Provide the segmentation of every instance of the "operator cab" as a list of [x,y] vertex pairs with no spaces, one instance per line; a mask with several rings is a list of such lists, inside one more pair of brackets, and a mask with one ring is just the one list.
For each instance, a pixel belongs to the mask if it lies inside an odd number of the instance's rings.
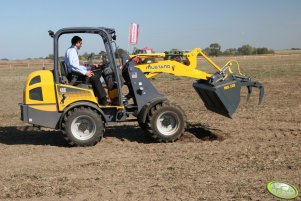
[[[75,35],[82,35],[85,43],[91,42],[91,37],[93,40],[93,44],[89,44],[95,49],[91,50],[95,52],[93,52],[88,54],[85,49],[80,51],[81,56],[84,55],[85,59],[85,65],[98,64],[101,68],[93,69],[96,71],[101,71],[102,76],[101,80],[103,84],[104,88],[107,88],[107,93],[110,99],[114,99],[114,105],[122,105],[121,96],[122,98],[121,89],[121,83],[120,85],[122,79],[119,75],[117,71],[117,67],[112,43],[116,40],[116,35],[114,29],[99,27],[93,28],[81,27],[76,28],[65,28],[60,30],[55,33],[52,30],[48,31],[49,35],[54,39],[54,75],[55,83],[69,85],[81,88],[89,89],[91,87],[86,80],[80,80],[78,76],[75,75],[68,72],[67,66],[64,62],[63,55],[64,57],[65,52],[70,46],[70,39]],[[97,42],[95,42],[95,37],[94,39],[95,35]],[[107,79],[111,80],[108,83]]]

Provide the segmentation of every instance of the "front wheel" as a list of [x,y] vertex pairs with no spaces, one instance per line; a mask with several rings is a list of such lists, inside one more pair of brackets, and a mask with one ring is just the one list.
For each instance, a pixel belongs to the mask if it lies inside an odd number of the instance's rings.
[[67,113],[64,118],[64,121],[62,125],[65,138],[71,146],[93,146],[99,142],[102,139],[104,131],[104,125],[101,116],[94,110],[90,108],[81,107],[79,108],[75,108]]
[[147,118],[145,123],[146,129],[151,135],[155,139],[160,142],[172,142],[177,140],[183,135],[185,127],[186,127],[186,117],[184,112],[181,107],[175,104],[167,102],[163,102],[154,106],[150,111]]

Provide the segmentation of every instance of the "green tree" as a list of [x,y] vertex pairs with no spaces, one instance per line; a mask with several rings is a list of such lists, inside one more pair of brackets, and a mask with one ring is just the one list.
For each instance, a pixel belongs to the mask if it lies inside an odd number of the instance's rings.
[[118,58],[122,56],[124,54],[129,54],[128,51],[121,48],[118,48],[115,52],[115,57]]
[[273,54],[274,52],[274,51],[265,47],[261,48],[257,48],[256,50],[256,54]]
[[44,58],[46,59],[54,59],[54,55],[53,54],[49,54],[49,55]]
[[232,55],[237,55],[238,53],[236,48],[228,48],[230,49],[226,49],[223,53],[223,55],[229,56]]
[[268,48],[262,47],[264,48],[256,48],[256,54],[268,54]]
[[102,50],[99,54],[101,56],[106,56],[106,52]]
[[173,48],[169,51],[171,52],[175,52],[180,51],[180,50],[176,48]]
[[223,53],[221,51],[221,46],[217,43],[212,43],[211,45],[210,43],[209,50],[209,56],[219,56]]
[[246,45],[241,46],[243,47],[238,48],[238,53],[241,55],[251,55],[255,53],[256,51],[256,49],[250,45],[248,44]]
[[206,48],[202,50],[206,55],[209,55],[210,49],[211,48],[207,47]]
[[89,55],[86,51],[84,54],[80,55],[79,54],[79,59],[82,60],[88,60],[89,56]]

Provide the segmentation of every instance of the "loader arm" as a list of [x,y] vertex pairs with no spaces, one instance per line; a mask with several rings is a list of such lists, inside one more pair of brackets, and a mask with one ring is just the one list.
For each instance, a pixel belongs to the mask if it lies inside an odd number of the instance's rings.
[[202,71],[197,69],[197,60],[198,54],[205,58],[208,62],[210,64],[219,72],[221,72],[221,68],[215,63],[199,48],[196,48],[190,52],[189,52],[178,56],[183,56],[187,58],[189,64],[185,64],[175,60],[163,59],[172,54],[168,53],[160,53],[144,54],[130,55],[131,58],[136,57],[139,59],[152,58],[157,58],[158,61],[151,63],[137,63],[136,67],[140,69],[144,73],[147,78],[151,78],[157,75],[162,73],[166,73],[171,74],[177,76],[187,77],[205,80],[211,79],[212,74]]
[[[230,118],[236,110],[239,104],[241,87],[245,86],[248,90],[247,101],[252,93],[252,88],[257,88],[260,90],[259,95],[259,104],[261,103],[264,95],[264,88],[262,84],[258,82],[251,81],[251,78],[242,74],[240,70],[238,62],[234,61],[229,61],[221,68],[213,61],[199,48],[196,48],[189,52],[177,52],[176,54],[168,52],[162,53],[143,54],[131,55],[129,56],[133,59],[138,58],[137,63],[135,67],[141,70],[147,78],[151,78],[162,73],[166,73],[177,76],[194,78],[198,80],[192,84],[194,88],[208,109],[215,112]],[[197,64],[198,62],[197,57],[200,55],[217,71],[213,74],[197,69]],[[139,59],[150,58],[157,58],[157,61],[150,63],[139,63]],[[231,67],[233,63],[236,63],[238,70],[238,74],[232,73]],[[183,62],[176,59],[169,59],[170,57],[177,58],[184,58],[188,61]]]

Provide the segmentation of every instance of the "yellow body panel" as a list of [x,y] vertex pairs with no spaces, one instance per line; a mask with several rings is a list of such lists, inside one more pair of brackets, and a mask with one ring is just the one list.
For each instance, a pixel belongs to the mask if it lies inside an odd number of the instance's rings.
[[[185,55],[189,61],[189,62],[188,66],[180,62],[173,60],[163,60],[152,63],[146,64],[137,64],[136,67],[140,69],[145,75],[148,79],[155,76],[161,73],[166,73],[171,74],[177,76],[181,76],[207,80],[211,78],[212,74],[207,73],[203,71],[196,69],[197,67],[197,56],[200,55],[206,59],[218,72],[221,72],[221,68],[208,57],[204,54],[200,48],[196,48],[190,52],[186,53],[183,53],[184,57]],[[163,58],[165,57],[165,53],[155,53],[153,54],[144,54],[132,55],[130,56],[131,58],[136,56],[142,58],[148,58],[152,57],[159,58]]]
[[58,99],[58,105],[59,111],[63,111],[65,107],[75,102],[82,101],[86,101],[98,104],[97,100],[92,89],[87,89],[69,85],[63,84],[56,84],[56,91]]
[[[165,57],[165,53],[150,53],[146,54],[139,54],[138,53],[139,57],[144,58],[161,58]],[[130,57],[131,58],[136,57],[134,56],[138,56],[134,54],[133,55],[129,55]]]
[[[29,75],[26,81],[24,92],[23,103],[28,105],[32,108],[43,111],[51,112],[56,111],[63,111],[65,107],[75,102],[80,101],[88,101],[93,103],[98,104],[92,89],[86,89],[64,84],[55,84],[53,75],[52,71],[46,70],[39,70],[41,71],[36,71],[30,74]],[[34,91],[38,89],[38,92]]]
[[[30,74],[27,78],[24,90],[23,103],[26,104],[56,104],[56,98],[54,86],[54,82],[53,75],[52,71],[46,70],[39,70],[41,71],[36,71]],[[33,91],[37,89],[41,89],[42,95],[41,93],[42,99],[39,99],[35,97],[33,99],[32,95]]]
[[[86,101],[94,103],[100,107],[116,107],[117,110],[121,110],[124,109],[124,106],[104,106],[98,105],[97,99],[94,95],[93,89],[87,89],[65,84],[55,84],[53,75],[52,71],[46,70],[40,70],[32,73],[28,76],[26,81],[24,90],[23,103],[34,109],[47,112],[63,111],[66,107],[75,102],[82,101]],[[110,98],[118,98],[117,90],[114,90],[109,93]],[[38,89],[38,92],[34,91]]]
[[164,61],[160,61],[148,64],[138,64],[136,67],[146,74],[146,77],[149,78],[153,77],[160,73],[166,73],[171,74],[177,76],[182,76],[194,78],[198,79],[202,79],[206,80],[212,76],[212,75],[194,68],[173,60],[162,60]]

